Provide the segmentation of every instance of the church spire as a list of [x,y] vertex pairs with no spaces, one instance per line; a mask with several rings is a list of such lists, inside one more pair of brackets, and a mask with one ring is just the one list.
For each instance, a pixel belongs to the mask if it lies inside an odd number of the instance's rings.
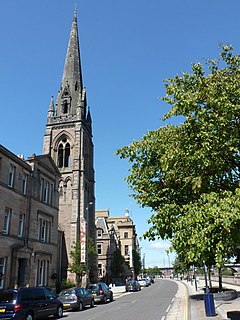
[[75,7],[74,14],[68,46],[65,62],[62,79],[61,87],[58,95],[57,102],[57,115],[59,115],[63,112],[63,113],[74,114],[76,113],[76,108],[78,100],[83,88],[81,67],[80,52],[79,44],[78,29],[76,8]]
[[76,87],[82,89],[82,79],[81,66],[80,55],[79,42],[78,31],[77,16],[76,9],[75,7],[71,31],[68,46],[64,69],[62,81],[63,87],[66,83],[67,80],[69,85],[71,89],[72,90],[76,90]]

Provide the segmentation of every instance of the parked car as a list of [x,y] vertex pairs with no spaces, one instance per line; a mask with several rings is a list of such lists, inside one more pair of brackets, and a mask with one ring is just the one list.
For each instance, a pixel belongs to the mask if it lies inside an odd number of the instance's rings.
[[139,280],[138,281],[141,287],[148,287],[149,286],[148,282],[146,278],[143,278]]
[[107,283],[99,282],[101,283],[89,284],[86,289],[91,293],[92,293],[95,302],[101,302],[106,303],[109,299],[109,301],[113,301],[113,293],[110,289],[106,284]]
[[154,277],[152,275],[148,275],[147,278],[150,282],[152,285],[154,282]]
[[41,287],[37,287],[33,288],[22,288],[17,290],[11,289],[0,289],[0,319],[28,320],[39,319],[45,319],[53,315],[58,318],[61,318],[63,315],[63,304],[49,289]]
[[141,289],[141,287],[138,281],[134,280],[130,280],[129,282],[128,280],[125,287],[127,292],[132,291],[140,291]]
[[92,294],[84,288],[75,288],[73,289],[66,289],[61,291],[59,295],[59,298],[63,304],[64,311],[66,309],[78,310],[80,311],[82,310],[87,306],[94,307],[94,298]]

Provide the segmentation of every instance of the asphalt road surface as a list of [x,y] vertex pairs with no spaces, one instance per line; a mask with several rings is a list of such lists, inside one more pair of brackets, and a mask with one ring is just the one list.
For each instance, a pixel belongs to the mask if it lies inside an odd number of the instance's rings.
[[173,299],[177,291],[178,287],[176,283],[166,280],[159,280],[156,280],[154,284],[137,292],[126,293],[112,302],[109,302],[105,304],[98,304],[93,308],[87,308],[82,311],[72,311],[64,312],[64,320],[106,320],[163,320],[167,313]]

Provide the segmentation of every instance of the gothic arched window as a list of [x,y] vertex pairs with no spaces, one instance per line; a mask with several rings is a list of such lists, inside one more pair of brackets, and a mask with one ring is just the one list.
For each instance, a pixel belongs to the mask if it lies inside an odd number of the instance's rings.
[[61,168],[63,167],[63,146],[61,143],[58,148],[58,167]]
[[59,168],[63,168],[70,167],[70,145],[66,138],[64,138],[61,142],[58,147],[58,166]]
[[64,164],[65,167],[69,167],[70,165],[69,161],[70,159],[70,145],[68,142],[65,147],[65,151]]

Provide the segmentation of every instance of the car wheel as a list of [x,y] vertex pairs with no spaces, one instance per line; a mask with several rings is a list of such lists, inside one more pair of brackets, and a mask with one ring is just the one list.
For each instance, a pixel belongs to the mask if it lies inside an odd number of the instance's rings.
[[91,305],[90,305],[92,309],[95,305],[94,302],[94,298],[91,302]]
[[57,319],[64,317],[63,316],[63,307],[62,306],[58,306],[56,314]]
[[112,303],[113,299],[113,293],[110,297],[110,300]]
[[82,311],[83,309],[83,303],[81,301],[79,302],[78,311]]
[[27,313],[25,316],[25,320],[34,320],[34,317],[32,313]]

